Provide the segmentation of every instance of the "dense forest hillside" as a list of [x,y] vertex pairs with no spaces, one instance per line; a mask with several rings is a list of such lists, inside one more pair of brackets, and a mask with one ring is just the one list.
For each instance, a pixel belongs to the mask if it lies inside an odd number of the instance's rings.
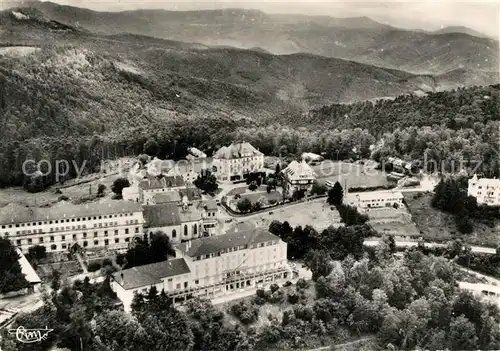
[[498,71],[499,42],[489,38],[479,37],[455,30],[432,33],[397,29],[374,21],[366,17],[344,18],[334,18],[325,16],[273,15],[254,10],[233,9],[198,11],[180,11],[146,10],[119,12],[98,12],[70,6],[63,6],[49,2],[27,1],[24,6],[31,6],[41,11],[50,18],[75,26],[86,28],[92,31],[108,34],[116,34],[126,32],[188,42],[196,42],[208,45],[219,45],[246,48],[258,47],[275,54],[309,53],[324,56],[346,59],[387,68],[400,69],[420,74],[438,74],[460,68],[491,71]]
[[[101,159],[141,153],[145,142],[154,138],[160,145],[159,157],[183,157],[187,147],[193,145],[210,152],[235,137],[245,137],[268,154],[291,153],[306,151],[325,152],[328,157],[343,159],[355,157],[350,150],[357,148],[363,157],[369,157],[369,146],[378,140],[381,132],[389,132],[398,128],[440,125],[446,129],[440,135],[447,135],[456,130],[468,130],[475,135],[471,147],[475,155],[482,155],[481,141],[494,145],[491,123],[499,120],[499,99],[498,86],[461,89],[451,92],[431,92],[438,88],[440,76],[422,76],[336,59],[304,54],[278,56],[256,51],[226,48],[214,48],[129,34],[103,36],[47,19],[42,13],[32,9],[19,9],[1,13],[0,52],[0,186],[19,185],[26,181],[21,174],[22,164],[27,158],[87,162],[88,172],[97,170]],[[415,91],[420,95],[403,95],[393,100],[330,105],[339,102],[405,94]],[[53,183],[54,178],[50,176],[43,181],[45,185]]]

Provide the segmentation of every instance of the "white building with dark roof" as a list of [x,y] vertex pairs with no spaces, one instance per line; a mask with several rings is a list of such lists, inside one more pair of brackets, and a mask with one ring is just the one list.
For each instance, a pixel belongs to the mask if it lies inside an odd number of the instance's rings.
[[112,285],[114,290],[124,305],[126,310],[130,310],[130,304],[136,292],[145,292],[154,285],[159,291],[163,290],[177,301],[184,301],[192,297],[201,297],[210,298],[233,293],[291,279],[292,272],[287,260],[287,244],[278,237],[261,228],[254,229],[224,235],[200,238],[182,243],[177,247],[175,260],[133,268],[115,273]]
[[201,237],[204,235],[202,212],[195,206],[179,206],[176,204],[170,203],[159,205],[150,205],[144,206],[144,213],[146,232],[149,236],[158,231],[164,232],[170,239],[174,243]]
[[59,203],[52,207],[39,208],[35,207],[25,207],[18,204],[10,204],[0,209],[0,235],[8,239],[23,252],[28,252],[28,248],[37,245],[45,246],[48,252],[59,252],[78,247],[85,249],[116,249],[121,250],[126,249],[133,238],[137,236],[142,237],[144,221],[141,205],[135,202],[123,201],[107,201],[109,202],[75,205],[68,203]]
[[300,162],[294,160],[284,169],[283,169],[281,173],[285,181],[284,186],[288,191],[289,197],[296,191],[311,191],[313,185],[316,179],[316,175],[312,168],[304,161]]
[[373,191],[354,193],[349,193],[345,195],[343,202],[348,205],[352,206],[357,207],[360,212],[368,212],[372,209],[389,209],[387,210],[403,208],[404,206],[403,202],[404,198],[403,194],[400,191],[388,190],[386,191]]
[[140,191],[142,194],[142,202],[145,204],[152,204],[154,195],[165,192],[172,191],[178,191],[186,187],[186,184],[183,179],[179,176],[163,176],[159,177],[150,177],[147,179],[142,180],[139,184]]
[[222,147],[213,155],[213,166],[216,170],[216,174],[219,181],[228,182],[242,180],[246,178],[248,174],[258,172],[264,172],[264,154],[259,151],[248,142],[240,142],[238,143],[233,143],[226,147]]
[[475,174],[468,182],[468,195],[476,198],[478,204],[482,204],[492,206],[500,206],[500,179],[479,178]]
[[114,273],[111,283],[111,289],[116,293],[118,298],[122,301],[125,311],[131,312],[131,304],[136,293],[146,293],[153,285],[159,291],[171,292],[188,288],[191,280],[191,272],[185,260],[180,258],[132,268],[124,270]]

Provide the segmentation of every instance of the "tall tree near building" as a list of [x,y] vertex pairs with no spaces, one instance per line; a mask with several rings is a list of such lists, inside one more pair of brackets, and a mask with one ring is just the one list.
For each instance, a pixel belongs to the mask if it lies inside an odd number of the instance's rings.
[[203,170],[201,173],[194,182],[194,185],[198,188],[207,193],[212,194],[216,192],[218,188],[217,177],[208,170]]
[[29,284],[24,275],[21,271],[21,267],[18,261],[20,257],[13,246],[10,241],[2,238],[0,238],[0,294],[2,294],[13,291],[17,291],[29,287]]
[[343,200],[344,192],[342,187],[338,181],[334,184],[334,187],[329,190],[328,193],[328,200],[327,200],[330,205],[338,206],[342,204]]
[[122,193],[123,189],[130,186],[130,185],[129,181],[125,178],[117,178],[113,183],[111,189],[116,195],[120,200],[122,197]]

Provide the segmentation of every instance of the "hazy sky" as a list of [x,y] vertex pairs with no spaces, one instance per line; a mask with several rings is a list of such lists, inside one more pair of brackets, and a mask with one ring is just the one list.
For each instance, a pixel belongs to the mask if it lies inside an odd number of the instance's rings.
[[104,11],[114,11],[153,8],[160,8],[172,10],[184,10],[207,9],[235,7],[260,9],[270,13],[298,13],[316,15],[327,15],[335,17],[362,16],[367,16],[382,22],[387,22],[392,25],[405,28],[437,29],[443,26],[457,25],[466,26],[492,36],[498,37],[500,22],[500,6],[498,0],[482,1],[433,0],[413,1],[396,0],[388,2],[344,0],[316,0],[312,1],[302,0],[229,0],[222,1],[178,0],[172,1],[150,0],[53,0],[53,2]]

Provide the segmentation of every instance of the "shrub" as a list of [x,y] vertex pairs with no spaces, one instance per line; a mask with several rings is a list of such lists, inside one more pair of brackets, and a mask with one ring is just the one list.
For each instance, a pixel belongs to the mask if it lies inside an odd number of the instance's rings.
[[258,318],[259,312],[259,308],[254,305],[244,301],[240,301],[240,302],[233,305],[229,308],[229,313],[233,315],[239,319],[243,324],[248,325],[254,323]]
[[289,293],[287,297],[287,301],[291,304],[295,304],[299,301],[299,297],[297,293],[292,291],[292,292]]
[[270,287],[271,292],[274,293],[279,290],[279,285],[277,284],[272,284]]
[[90,272],[94,272],[98,271],[102,267],[100,263],[98,262],[93,262],[88,265],[87,270]]
[[302,278],[298,280],[296,284],[297,290],[305,289],[309,288],[309,283],[305,280]]
[[103,260],[102,265],[103,267],[108,266],[112,266],[112,262],[111,260],[106,258],[106,259]]

